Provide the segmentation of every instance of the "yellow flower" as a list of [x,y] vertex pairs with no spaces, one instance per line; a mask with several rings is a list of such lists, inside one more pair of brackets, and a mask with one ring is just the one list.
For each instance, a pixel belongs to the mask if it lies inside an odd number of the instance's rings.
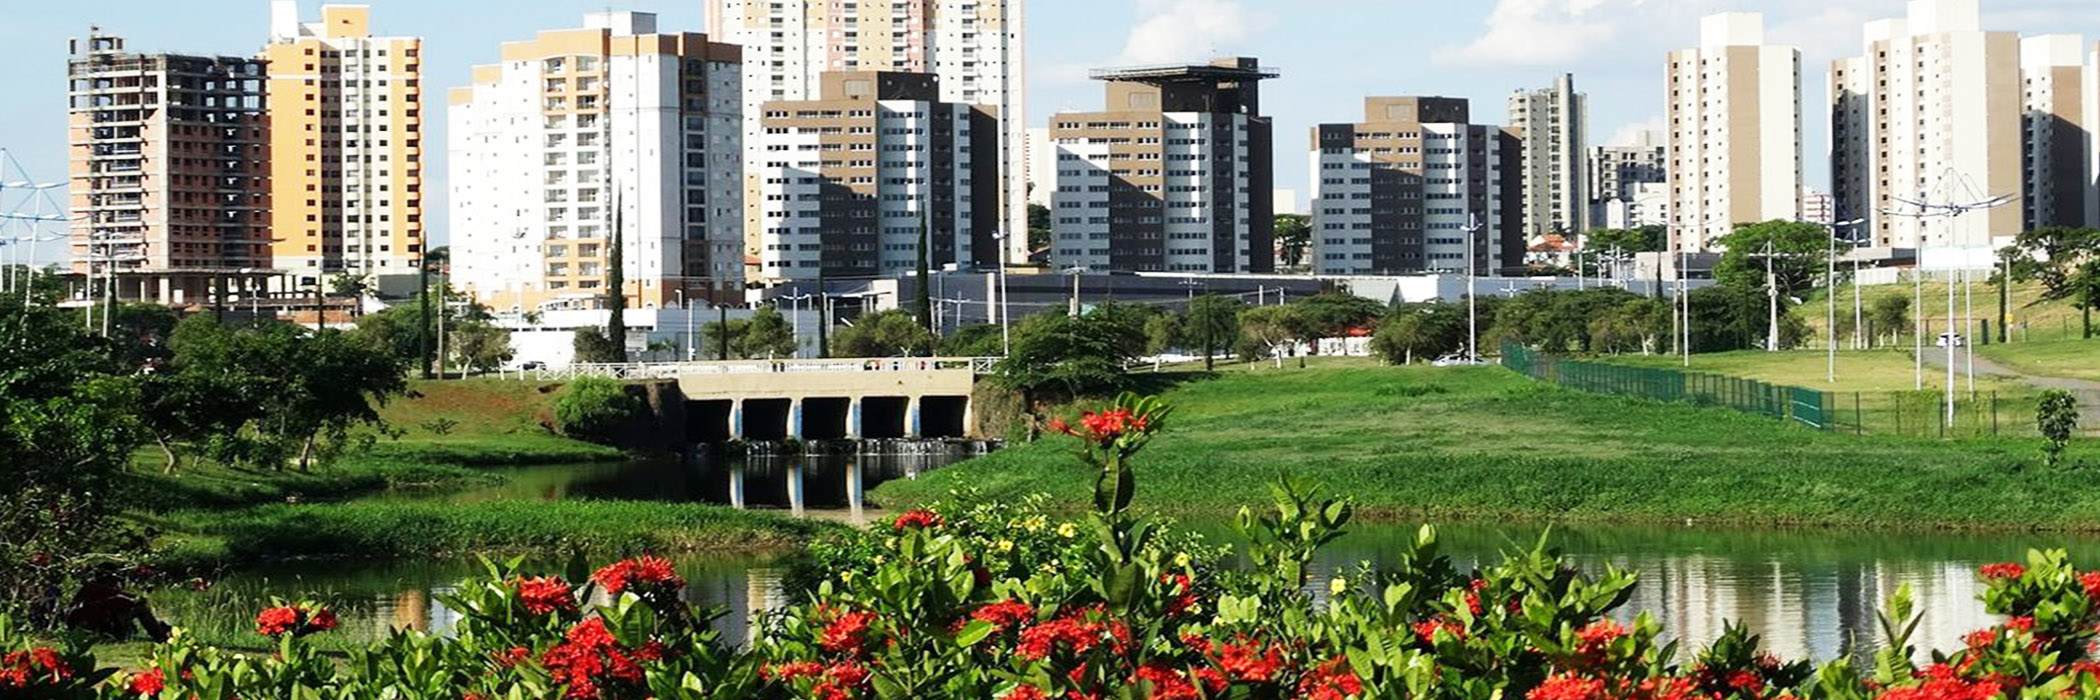
[[1190,566],[1192,561],[1192,557],[1187,552],[1177,553],[1173,561],[1176,566],[1182,568],[1186,568]]
[[1061,537],[1070,538],[1075,537],[1078,533],[1076,526],[1069,522],[1061,524],[1056,531]]
[[851,584],[855,573],[849,570],[841,572],[839,577],[842,582]]
[[1029,517],[1023,524],[1024,529],[1031,533],[1039,532],[1047,527],[1047,518],[1039,514]]
[[1340,595],[1346,592],[1349,587],[1349,583],[1347,579],[1342,577],[1335,577],[1330,584],[1330,592],[1335,595]]
[[1012,540],[1001,539],[995,543],[995,547],[1002,553],[1007,553],[1012,551],[1016,545]]

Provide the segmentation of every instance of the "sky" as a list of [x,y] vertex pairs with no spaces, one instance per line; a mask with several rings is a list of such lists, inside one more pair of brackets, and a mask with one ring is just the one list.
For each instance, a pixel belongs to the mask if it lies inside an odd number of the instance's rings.
[[[1830,60],[1859,53],[1863,23],[1904,13],[1905,0],[1035,0],[1029,3],[1029,123],[1041,127],[1054,112],[1099,109],[1102,89],[1084,77],[1090,67],[1196,61],[1227,55],[1256,56],[1283,74],[1264,86],[1264,110],[1276,120],[1276,184],[1307,197],[1307,133],[1317,123],[1359,121],[1363,96],[1431,95],[1470,98],[1474,123],[1505,123],[1511,91],[1549,86],[1559,73],[1574,73],[1578,90],[1589,95],[1591,144],[1607,144],[1633,130],[1661,127],[1663,110],[1662,66],[1668,51],[1696,45],[1698,17],[1717,11],[1765,12],[1767,41],[1803,49],[1807,183],[1814,188],[1827,181],[1827,129],[1822,115]],[[132,50],[245,55],[256,53],[267,38],[268,0],[75,0],[55,3],[5,0],[11,6],[0,25],[0,143],[37,182],[62,179],[66,171],[64,75],[67,37],[85,37],[91,25],[127,39]],[[429,142],[445,142],[442,100],[446,88],[466,83],[471,65],[494,61],[501,42],[531,38],[535,31],[578,26],[583,14],[610,8],[657,12],[664,31],[702,31],[702,0],[629,0],[613,3],[566,0],[370,0],[375,33],[424,36]],[[2100,40],[2100,0],[1980,0],[1985,28],[2029,33],[2079,33]],[[443,149],[434,149],[426,177],[442,191],[445,182]],[[443,196],[432,198],[433,239],[446,241]],[[316,19],[322,0],[300,0],[306,19]],[[13,206],[16,198],[0,192],[0,207]],[[23,179],[6,171],[0,181]]]

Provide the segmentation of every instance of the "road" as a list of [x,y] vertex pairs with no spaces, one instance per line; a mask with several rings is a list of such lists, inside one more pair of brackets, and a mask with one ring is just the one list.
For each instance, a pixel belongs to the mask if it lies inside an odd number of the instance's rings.
[[[2087,430],[2100,430],[2100,382],[2086,380],[2026,374],[1989,360],[1978,354],[1974,359],[1974,370],[1978,376],[1991,376],[2017,381],[2042,389],[2059,389],[2070,392],[2079,398],[2082,427]],[[1937,376],[1944,382],[1944,370],[1947,365],[1947,353],[1945,348],[1930,347],[1924,349],[1923,358],[1926,365],[1940,371],[1927,377],[1927,387],[1940,386],[1932,377]],[[1959,374],[1967,371],[1969,359],[1967,348],[1957,348],[1955,368]]]

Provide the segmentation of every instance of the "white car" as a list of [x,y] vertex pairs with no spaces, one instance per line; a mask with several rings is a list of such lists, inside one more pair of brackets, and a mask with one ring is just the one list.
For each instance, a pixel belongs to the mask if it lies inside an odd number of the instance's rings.
[[1439,358],[1433,361],[1432,366],[1437,367],[1472,366],[1483,364],[1481,361],[1458,354],[1451,354]]
[[1963,336],[1957,333],[1948,332],[1944,332],[1939,335],[1936,345],[1942,348],[1955,348],[1962,347],[1966,344]]

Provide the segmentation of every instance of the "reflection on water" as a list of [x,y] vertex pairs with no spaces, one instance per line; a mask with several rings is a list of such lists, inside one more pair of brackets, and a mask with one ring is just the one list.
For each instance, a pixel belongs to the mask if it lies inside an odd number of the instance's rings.
[[[1665,527],[1556,527],[1552,541],[1588,570],[1599,571],[1608,564],[1639,571],[1641,582],[1623,617],[1645,609],[1690,645],[1702,645],[1719,635],[1724,621],[1744,621],[1784,657],[1826,660],[1849,654],[1871,653],[1879,639],[1875,612],[1900,584],[1911,584],[1925,617],[1916,637],[1922,648],[1953,648],[1963,633],[1994,623],[1977,601],[1976,567],[1988,562],[2020,559],[2032,545],[2066,546],[2083,562],[2100,555],[2100,540],[2049,535],[1950,535],[1764,531]],[[156,596],[156,606],[183,624],[208,626],[239,632],[268,596],[298,597],[317,594],[342,606],[347,632],[370,640],[397,626],[444,632],[457,618],[434,598],[452,583],[481,570],[470,562],[351,566],[249,571],[228,577],[211,592],[166,591]],[[733,639],[746,639],[750,614],[781,603],[778,562],[759,559],[690,559],[679,562],[693,600],[730,609],[719,627]],[[1465,570],[1512,548],[1530,546],[1545,529],[1540,526],[1466,523],[1439,527],[1444,550]],[[1376,563],[1414,535],[1414,526],[1360,525],[1323,555],[1315,569],[1317,591],[1331,573],[1367,560]],[[1190,526],[1211,534],[1229,531],[1223,522],[1195,522]]]

